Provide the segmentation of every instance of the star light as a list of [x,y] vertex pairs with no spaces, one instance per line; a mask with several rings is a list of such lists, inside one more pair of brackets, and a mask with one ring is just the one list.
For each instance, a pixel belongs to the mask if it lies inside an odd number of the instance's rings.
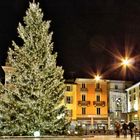
[[98,81],[101,79],[101,76],[97,74],[97,75],[94,76],[95,80]]
[[108,73],[110,73],[118,69],[119,70],[120,70],[118,74],[120,73],[125,80],[126,78],[126,73],[127,75],[128,76],[127,72],[128,74],[129,72],[129,77],[131,72],[132,75],[134,75],[134,73],[139,72],[139,71],[136,66],[135,64],[140,60],[140,55],[134,55],[133,50],[134,49],[126,48],[125,47],[125,51],[124,54],[120,54],[122,53],[116,48],[114,51],[114,53],[112,53],[112,55],[115,59],[113,60],[115,60],[113,64],[112,64],[110,68],[107,72]]
[[122,60],[122,65],[125,66],[129,66],[130,64],[130,60],[127,58],[123,59]]

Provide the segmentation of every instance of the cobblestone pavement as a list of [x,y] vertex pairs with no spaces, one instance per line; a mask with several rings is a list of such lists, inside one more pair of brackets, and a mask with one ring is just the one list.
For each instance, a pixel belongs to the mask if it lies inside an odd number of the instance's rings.
[[[0,139],[1,140],[135,140],[135,137],[131,139],[129,135],[127,138],[124,138],[121,134],[120,138],[116,138],[115,135],[111,135],[109,136],[101,136],[87,137],[81,138],[77,137],[65,138],[60,137],[52,138],[8,138]],[[139,140],[139,138],[136,139]]]

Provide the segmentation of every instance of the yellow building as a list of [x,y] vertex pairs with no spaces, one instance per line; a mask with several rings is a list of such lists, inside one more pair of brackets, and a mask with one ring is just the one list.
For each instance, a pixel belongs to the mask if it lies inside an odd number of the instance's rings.
[[66,105],[69,111],[70,109],[72,113],[72,118],[71,116],[72,121],[77,121],[78,123],[85,124],[95,129],[102,129],[102,127],[108,128],[108,92],[107,90],[108,84],[106,80],[101,80],[97,81],[93,79],[87,79],[77,78],[73,84],[67,84],[67,88],[65,96],[66,104]]
[[72,83],[66,83],[66,89],[65,94],[64,103],[66,106],[68,110],[69,116],[70,117],[72,121],[76,121],[76,117],[77,107],[76,108],[77,101],[76,86],[76,84]]

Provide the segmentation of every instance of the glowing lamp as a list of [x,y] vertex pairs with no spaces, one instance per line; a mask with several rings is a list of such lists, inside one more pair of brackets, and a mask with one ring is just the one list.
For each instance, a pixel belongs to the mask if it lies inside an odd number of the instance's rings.
[[40,137],[40,131],[35,131],[34,133],[34,137]]
[[123,59],[122,60],[122,65],[125,66],[129,66],[130,64],[130,60],[127,58]]
[[95,77],[96,82],[97,80],[98,82],[101,78],[101,76],[97,75]]

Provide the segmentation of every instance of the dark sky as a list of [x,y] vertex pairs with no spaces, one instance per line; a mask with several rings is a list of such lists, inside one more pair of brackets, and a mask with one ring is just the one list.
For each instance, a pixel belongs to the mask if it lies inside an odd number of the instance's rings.
[[[117,62],[113,55],[119,51],[123,55],[127,46],[128,50],[133,49],[131,56],[139,55],[140,49],[140,0],[38,0],[42,9],[44,13],[44,19],[48,19],[52,21],[51,23],[51,27],[54,33],[53,37],[54,45],[54,50],[58,52],[58,57],[57,59],[58,65],[62,65],[65,72],[65,77],[69,78],[73,76],[78,77],[91,77],[91,73],[96,73],[97,70],[100,69],[101,73],[106,73],[103,78],[110,79],[122,79],[122,75],[119,68],[112,71],[112,64]],[[17,27],[19,22],[22,22],[23,17],[28,7],[28,1],[24,0],[1,0],[0,7],[0,55],[1,65],[5,65],[4,64],[6,58],[7,50],[11,45],[11,41],[17,39]],[[138,72],[130,72],[128,69],[125,78],[128,80],[133,80],[137,81],[140,80],[139,65],[139,61],[138,57],[135,66]]]

